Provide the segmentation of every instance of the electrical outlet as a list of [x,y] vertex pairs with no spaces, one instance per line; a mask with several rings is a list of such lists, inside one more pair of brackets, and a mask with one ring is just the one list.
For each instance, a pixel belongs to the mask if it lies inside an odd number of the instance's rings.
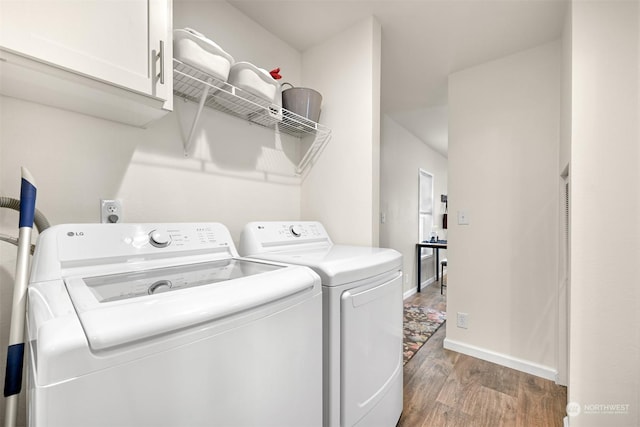
[[122,205],[121,200],[111,200],[101,199],[101,213],[100,218],[102,223],[116,223],[121,222],[123,216]]
[[457,312],[457,327],[465,329],[468,329],[469,323],[468,313]]

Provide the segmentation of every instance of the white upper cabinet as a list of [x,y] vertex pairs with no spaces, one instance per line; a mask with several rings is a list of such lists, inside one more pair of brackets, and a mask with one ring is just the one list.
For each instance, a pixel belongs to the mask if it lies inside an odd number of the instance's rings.
[[[82,86],[87,87],[93,99],[100,90],[106,94],[106,99],[96,115],[119,121],[117,111],[110,117],[109,108],[118,108],[117,97],[122,95],[124,103],[135,110],[136,95],[148,98],[137,100],[143,105],[142,109],[172,110],[172,61],[171,0],[0,0],[0,46],[3,56],[3,71],[14,72],[12,65],[26,68],[27,74],[32,72],[48,74],[47,78],[73,81],[79,86],[71,91],[70,97],[88,98],[82,94]],[[150,118],[146,119],[143,112],[139,111],[142,116],[131,124],[143,125],[161,113],[150,112]],[[69,99],[60,102],[68,109]],[[83,112],[84,107],[80,106],[76,109]],[[64,76],[65,71],[74,76]],[[3,81],[3,90],[8,82]],[[67,82],[59,82],[63,87]],[[48,73],[46,67],[51,67]]]

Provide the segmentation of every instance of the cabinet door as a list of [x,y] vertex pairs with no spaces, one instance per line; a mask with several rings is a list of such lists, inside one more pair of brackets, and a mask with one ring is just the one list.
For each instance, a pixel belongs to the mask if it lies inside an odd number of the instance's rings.
[[151,53],[150,62],[152,90],[151,95],[164,100],[168,101],[167,109],[171,110],[173,102],[173,60],[172,13],[172,0],[149,0],[149,44]]
[[167,90],[162,87],[157,76],[161,69],[157,56],[162,40],[165,50],[171,43],[169,24],[169,0],[0,0],[0,46],[21,55],[128,89],[167,100]]

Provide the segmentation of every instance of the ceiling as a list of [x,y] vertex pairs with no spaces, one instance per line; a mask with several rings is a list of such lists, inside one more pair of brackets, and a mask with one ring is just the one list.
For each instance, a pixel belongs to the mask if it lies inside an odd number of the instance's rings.
[[379,1],[357,0],[228,0],[232,5],[274,34],[301,52],[339,33],[369,16],[375,16],[382,26],[381,110],[421,140],[445,156],[447,152],[447,78],[451,73],[560,38],[567,4],[567,0],[387,0]]

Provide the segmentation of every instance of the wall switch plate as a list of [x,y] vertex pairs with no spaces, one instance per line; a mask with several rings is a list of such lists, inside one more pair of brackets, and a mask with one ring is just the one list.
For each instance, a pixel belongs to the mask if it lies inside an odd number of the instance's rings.
[[101,199],[101,216],[100,214],[101,223],[116,223],[121,222],[123,214],[122,211],[122,204],[121,200],[113,200]]
[[457,212],[458,222],[459,225],[469,225],[470,222],[469,215],[468,211],[464,210],[461,210]]
[[457,312],[457,327],[465,329],[468,329],[469,323],[468,313]]

